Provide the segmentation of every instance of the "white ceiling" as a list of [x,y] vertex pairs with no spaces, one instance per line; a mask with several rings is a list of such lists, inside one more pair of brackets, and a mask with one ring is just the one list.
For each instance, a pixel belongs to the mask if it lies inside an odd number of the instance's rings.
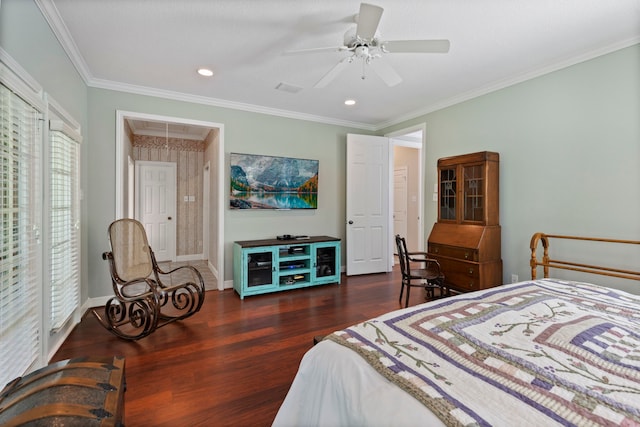
[[[354,62],[324,89],[313,88],[314,84],[346,54],[340,51],[287,57],[281,53],[291,50],[342,45],[344,32],[355,25],[353,20],[361,2],[353,0],[37,0],[47,19],[88,85],[259,112],[374,129],[406,119],[640,42],[640,0],[370,0],[385,9],[378,28],[382,40],[429,39],[450,39],[451,48],[448,54],[392,53],[377,60],[390,64],[404,80],[395,87],[387,87],[371,70],[365,69],[366,79],[361,79],[363,65]],[[195,69],[203,66],[211,68],[216,74],[210,78],[199,77]],[[281,83],[302,88],[294,93],[275,89]],[[342,102],[349,97],[358,101],[355,106],[347,107]]]

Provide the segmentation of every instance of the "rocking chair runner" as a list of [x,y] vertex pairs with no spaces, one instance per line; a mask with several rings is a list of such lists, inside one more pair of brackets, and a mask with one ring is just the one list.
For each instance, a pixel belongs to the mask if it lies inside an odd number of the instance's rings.
[[182,266],[165,272],[159,268],[152,250],[148,243],[146,233],[142,224],[134,219],[121,219],[112,223],[108,229],[111,251],[103,253],[103,259],[108,261],[115,296],[108,300],[101,314],[97,309],[91,310],[103,326],[118,337],[129,340],[136,340],[151,334],[154,330],[171,322],[189,317],[199,311],[204,301],[204,281],[198,270],[192,266]]
[[[450,296],[450,291],[444,286],[444,274],[441,272],[440,265],[437,260],[428,258],[427,253],[421,252],[407,252],[405,239],[399,235],[395,237],[402,276],[401,289],[399,300],[401,303],[405,285],[406,291],[405,307],[407,307],[409,300],[411,287],[421,287],[425,289],[429,297],[434,298],[434,288],[439,288],[440,292],[440,296]],[[411,266],[417,263],[421,266],[418,268]]]

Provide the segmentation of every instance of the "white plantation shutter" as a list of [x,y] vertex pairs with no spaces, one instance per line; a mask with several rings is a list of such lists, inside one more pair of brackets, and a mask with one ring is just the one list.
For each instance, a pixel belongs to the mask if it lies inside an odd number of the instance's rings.
[[41,306],[41,255],[40,236],[42,208],[41,176],[42,114],[22,97],[5,86],[4,78],[0,88],[0,202],[1,206],[0,225],[0,389],[10,380],[25,373],[40,358],[41,340],[40,332]]
[[51,287],[50,312],[50,328],[55,331],[62,326],[79,305],[80,291],[80,176],[80,136],[62,122],[51,120],[50,125],[50,143],[48,159],[49,183],[49,269],[48,276]]

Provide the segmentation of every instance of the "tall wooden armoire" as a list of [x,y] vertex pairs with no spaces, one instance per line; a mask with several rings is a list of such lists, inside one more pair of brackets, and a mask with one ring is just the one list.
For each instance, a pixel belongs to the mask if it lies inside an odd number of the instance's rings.
[[499,222],[499,154],[492,152],[480,152],[438,159],[438,222],[434,225],[428,240],[428,250],[429,256],[438,260],[445,276],[445,282],[453,289],[460,292],[465,292],[489,288],[502,284],[501,233]]

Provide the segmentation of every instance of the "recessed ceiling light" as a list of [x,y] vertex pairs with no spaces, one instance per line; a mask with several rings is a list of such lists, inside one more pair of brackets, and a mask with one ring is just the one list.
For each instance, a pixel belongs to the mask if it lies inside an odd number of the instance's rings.
[[206,77],[210,77],[213,76],[213,71],[209,69],[205,68],[200,68],[197,70],[198,74],[199,74]]
[[356,104],[356,101],[353,99],[348,99],[344,101],[344,104],[348,106],[352,106]]

